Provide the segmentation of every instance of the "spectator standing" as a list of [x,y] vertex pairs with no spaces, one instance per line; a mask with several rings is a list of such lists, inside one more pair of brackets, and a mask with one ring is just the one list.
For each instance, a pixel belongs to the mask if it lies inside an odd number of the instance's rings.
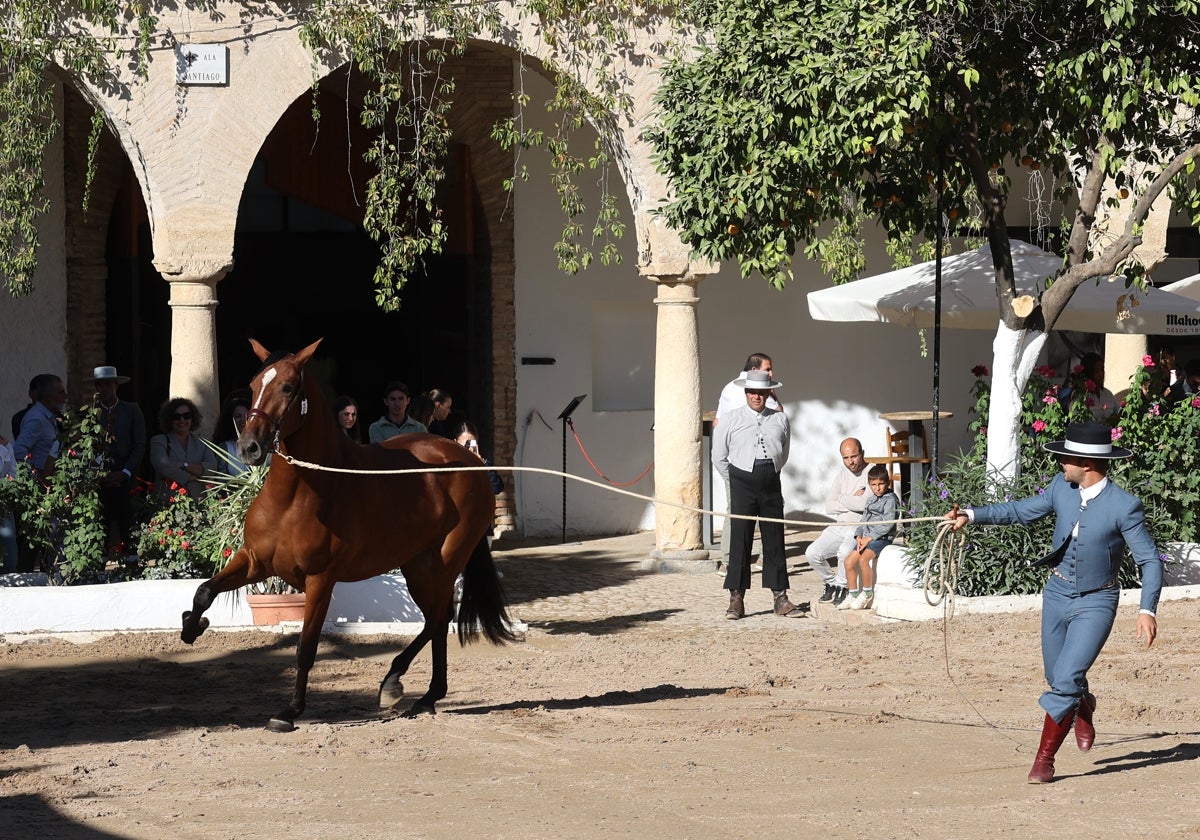
[[[744,388],[738,384],[747,373],[752,370],[764,371],[768,376],[773,376],[773,363],[771,358],[763,353],[752,353],[746,360],[741,376],[735,378],[725,385],[720,394],[713,424],[714,437],[723,416],[734,410],[746,405]],[[721,532],[719,551],[718,571],[723,566],[728,567],[730,551],[730,534],[731,520],[727,518]],[[782,411],[782,407],[772,390],[765,406],[775,411]],[[731,493],[728,476],[723,476],[725,487],[726,511],[730,510]]]
[[1083,399],[1094,420],[1101,422],[1108,420],[1119,410],[1120,405],[1114,394],[1105,387],[1105,370],[1104,359],[1099,353],[1087,352],[1081,358],[1080,365],[1073,373],[1084,377],[1085,394],[1076,395],[1071,387],[1064,388],[1058,397],[1069,414],[1070,404],[1077,398]]
[[[782,519],[783,501],[780,473],[789,456],[790,428],[786,415],[765,406],[770,393],[782,385],[764,370],[749,370],[740,381],[744,390],[744,406],[727,413],[714,436],[713,461],[719,473],[728,477],[731,489],[731,514]],[[784,549],[783,523],[761,521],[759,525],[763,556],[762,587],[772,589],[774,614],[782,616],[801,616],[804,610],[789,601],[787,593],[789,584]],[[735,620],[745,616],[744,597],[750,583],[750,562],[754,523],[749,519],[735,518],[730,529],[730,557],[724,585],[730,592],[730,602],[725,617]]]
[[385,387],[384,396],[385,414],[378,420],[370,425],[368,432],[370,443],[378,443],[400,434],[427,432],[427,427],[408,416],[408,407],[410,399],[410,393],[407,385],[399,381],[392,381]]
[[146,427],[143,413],[135,402],[119,399],[118,387],[130,381],[130,377],[119,375],[115,367],[104,365],[94,368],[92,375],[83,381],[93,383],[96,392],[95,407],[98,422],[104,430],[104,446],[99,496],[107,533],[107,544],[110,549],[122,544],[131,545],[133,518],[131,494],[147,448]]
[[16,461],[30,459],[32,467],[44,476],[50,474],[59,451],[59,425],[61,416],[66,409],[67,391],[60,377],[50,374],[35,376],[34,403],[21,419],[20,431],[13,445]]
[[452,409],[453,397],[446,391],[436,388],[426,392],[425,396],[432,400],[434,405],[431,422],[427,424],[430,433],[454,437],[447,425],[447,419]]
[[[0,517],[0,572],[10,573],[19,571],[19,556],[14,517],[12,511],[5,511]],[[16,461],[12,443],[0,434],[0,481],[16,476]]]
[[214,427],[212,439],[223,451],[224,457],[217,456],[217,466],[218,470],[232,476],[242,475],[248,471],[248,467],[241,460],[237,450],[238,439],[248,417],[251,404],[249,399],[239,396],[230,396],[225,402]]
[[423,394],[417,394],[410,399],[408,410],[409,417],[422,425],[428,431],[433,420],[435,409],[435,404],[431,399]]
[[340,395],[335,401],[335,414],[339,426],[350,439],[357,443],[362,443],[361,428],[359,422],[359,406],[355,399],[347,395]]

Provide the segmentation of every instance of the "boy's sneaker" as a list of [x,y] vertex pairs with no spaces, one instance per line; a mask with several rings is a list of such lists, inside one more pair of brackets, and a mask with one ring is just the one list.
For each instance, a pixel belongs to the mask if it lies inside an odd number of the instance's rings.
[[818,600],[818,603],[827,604],[833,602],[838,587],[831,583],[826,583],[822,594]]
[[837,610],[850,610],[859,608],[856,605],[862,597],[861,591],[847,597],[845,597],[843,601],[837,605]]
[[844,602],[848,595],[848,589],[844,586],[839,586],[835,584],[834,587],[834,594],[832,602],[835,606],[839,605]]
[[863,591],[860,595],[856,597],[854,606],[851,608],[858,610],[865,610],[869,609],[873,606],[874,594]]

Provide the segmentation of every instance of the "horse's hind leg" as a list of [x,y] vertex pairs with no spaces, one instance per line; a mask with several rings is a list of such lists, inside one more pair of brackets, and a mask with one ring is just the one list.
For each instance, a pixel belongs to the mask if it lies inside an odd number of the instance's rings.
[[447,643],[449,627],[448,615],[436,622],[428,622],[427,626],[433,626],[431,637],[432,675],[427,693],[415,702],[404,716],[409,718],[422,714],[436,714],[435,704],[447,695]]
[[411,597],[426,618],[422,631],[394,661],[380,688],[380,705],[388,708],[401,700],[402,687],[399,679],[407,670],[413,660],[428,642],[432,642],[433,673],[428,691],[405,713],[404,717],[413,717],[420,714],[435,714],[435,703],[444,698],[447,692],[447,640],[452,603],[453,581],[459,568],[446,566],[439,562],[425,563],[423,558],[418,558],[419,562],[411,562],[402,567]]
[[403,696],[403,686],[401,680],[415,658],[429,641],[431,637],[430,623],[426,622],[421,632],[405,648],[401,653],[394,658],[387,674],[380,685],[378,701],[380,708],[390,708],[399,703]]
[[250,577],[250,552],[243,546],[220,572],[198,587],[194,596],[192,610],[182,612],[181,640],[189,645],[208,628],[210,622],[202,615],[211,605],[218,594],[237,589],[254,581]]

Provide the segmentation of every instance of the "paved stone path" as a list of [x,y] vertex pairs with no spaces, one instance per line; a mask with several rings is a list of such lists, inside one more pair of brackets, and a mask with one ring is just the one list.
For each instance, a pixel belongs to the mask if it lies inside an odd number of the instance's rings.
[[721,626],[730,630],[748,630],[756,627],[789,625],[801,632],[813,630],[826,623],[856,623],[878,621],[871,611],[848,613],[815,604],[823,588],[802,553],[812,535],[798,532],[788,533],[785,544],[791,583],[790,595],[793,602],[810,601],[816,609],[810,617],[796,619],[774,616],[770,591],[760,588],[760,565],[753,566],[752,585],[746,596],[747,618],[734,622],[723,618],[729,595],[723,588],[723,572],[677,573],[651,571],[642,566],[654,547],[654,532],[643,532],[564,544],[552,540],[496,541],[494,551],[514,618],[535,627],[552,625],[556,632],[596,632],[615,631],[642,622],[683,626]]

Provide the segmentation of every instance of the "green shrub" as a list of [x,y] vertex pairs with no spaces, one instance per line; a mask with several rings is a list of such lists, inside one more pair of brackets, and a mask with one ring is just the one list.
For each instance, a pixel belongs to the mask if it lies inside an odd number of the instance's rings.
[[[1195,542],[1200,534],[1200,397],[1171,406],[1156,395],[1162,391],[1150,356],[1132,380],[1130,394],[1112,421],[1114,444],[1133,449],[1134,457],[1113,463],[1109,478],[1141,499],[1146,510],[1148,528],[1160,547],[1168,541]],[[1074,400],[1069,413],[1063,409],[1053,368],[1039,367],[1031,377],[1022,398],[1023,439],[1018,477],[1010,483],[988,472],[985,460],[987,441],[986,417],[990,392],[986,367],[976,366],[972,411],[976,416],[969,426],[976,436],[968,454],[952,459],[926,492],[922,506],[909,514],[920,517],[944,515],[953,503],[972,507],[1042,493],[1060,469],[1054,456],[1043,448],[1045,442],[1062,439],[1068,423],[1091,419],[1084,400]],[[1053,515],[1029,526],[980,526],[967,529],[966,548],[958,572],[958,594],[965,596],[1023,594],[1041,591],[1047,571],[1029,567],[1028,562],[1040,558],[1052,548]],[[937,523],[919,523],[909,528],[910,563],[920,574],[937,533]],[[1123,589],[1140,586],[1137,568],[1128,554],[1118,579]],[[1093,389],[1077,366],[1066,382],[1078,395]]]

